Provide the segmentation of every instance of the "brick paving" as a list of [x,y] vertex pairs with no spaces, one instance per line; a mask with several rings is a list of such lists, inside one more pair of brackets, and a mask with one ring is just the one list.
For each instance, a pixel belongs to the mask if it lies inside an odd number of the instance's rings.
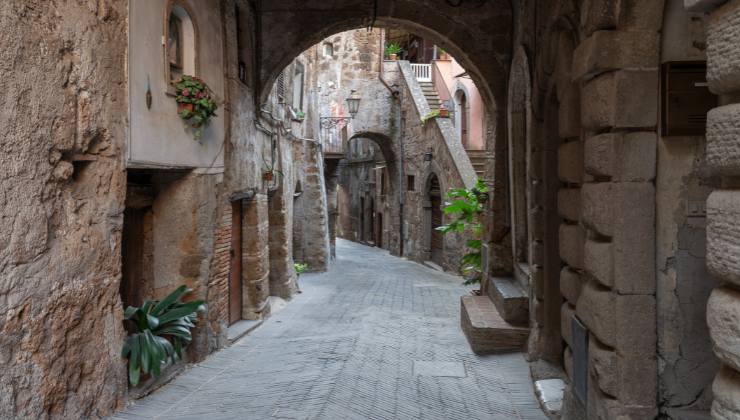
[[215,353],[151,395],[135,402],[113,419],[414,419],[546,419],[534,397],[527,364],[521,353],[478,357],[471,352],[459,326],[460,296],[469,292],[457,277],[438,272],[418,264],[390,256],[387,252],[346,241],[337,240],[337,262],[328,273],[302,275],[300,284],[303,291],[284,309],[270,318],[258,329],[230,347]]

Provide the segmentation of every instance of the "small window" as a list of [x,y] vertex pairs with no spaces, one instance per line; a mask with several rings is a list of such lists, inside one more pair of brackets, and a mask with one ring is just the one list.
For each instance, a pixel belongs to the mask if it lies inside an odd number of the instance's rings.
[[415,191],[415,176],[411,175],[408,175],[407,178],[407,191]]
[[297,110],[303,110],[303,99],[304,77],[304,66],[300,62],[296,62],[294,73],[292,90],[293,89],[292,107]]
[[168,19],[166,53],[170,80],[178,80],[184,74],[191,75],[195,75],[195,32],[193,23],[187,11],[181,5],[174,5]]
[[381,170],[381,195],[385,195],[387,193],[386,186],[386,179],[385,172],[382,168]]
[[331,58],[333,58],[334,52],[334,48],[332,43],[327,42],[323,44],[323,53],[324,57]]
[[285,96],[285,77],[284,75],[285,71],[284,71],[279,74],[275,83],[276,85],[276,92],[278,96],[281,103],[283,103]]

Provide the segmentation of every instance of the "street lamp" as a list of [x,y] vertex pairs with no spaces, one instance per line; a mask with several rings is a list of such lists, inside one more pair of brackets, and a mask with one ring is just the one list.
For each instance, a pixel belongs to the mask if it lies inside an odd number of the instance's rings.
[[352,118],[354,118],[358,112],[361,99],[359,95],[357,94],[356,90],[351,90],[351,94],[346,100],[349,112]]
[[355,90],[351,90],[350,96],[346,98],[347,105],[348,111],[351,117],[342,116],[334,117],[320,117],[320,124],[321,128],[331,128],[339,126],[344,126],[350,119],[354,119],[359,109],[361,98]]

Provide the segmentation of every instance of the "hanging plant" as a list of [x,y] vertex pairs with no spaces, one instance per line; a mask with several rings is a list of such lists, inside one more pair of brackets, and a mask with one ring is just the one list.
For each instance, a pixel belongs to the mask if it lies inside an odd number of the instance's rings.
[[216,116],[215,112],[218,106],[213,93],[203,80],[199,78],[187,75],[183,75],[179,80],[173,83],[176,90],[176,101],[178,105],[178,114],[184,121],[187,125],[195,130],[194,136],[196,140],[201,138],[204,129],[208,124],[212,117]]

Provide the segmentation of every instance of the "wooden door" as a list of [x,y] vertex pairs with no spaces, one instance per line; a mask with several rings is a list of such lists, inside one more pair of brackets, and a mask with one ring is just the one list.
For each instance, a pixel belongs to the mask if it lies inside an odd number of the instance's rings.
[[375,236],[376,244],[377,247],[382,248],[383,246],[383,216],[381,212],[377,212],[376,221],[376,232]]
[[230,258],[229,293],[229,324],[233,324],[241,319],[242,307],[242,218],[243,214],[242,207],[242,199],[232,203],[232,216],[231,235]]
[[122,235],[122,277],[120,285],[120,294],[124,308],[131,306],[138,306],[142,304],[140,294],[141,282],[143,277],[144,255],[143,251],[144,239],[144,221],[146,210],[142,209],[126,208],[124,212],[124,219]]
[[443,214],[441,206],[442,204],[440,186],[436,177],[431,180],[429,194],[429,198],[431,206],[431,253],[432,261],[442,266],[443,256],[443,234],[436,229],[441,226],[443,221]]

